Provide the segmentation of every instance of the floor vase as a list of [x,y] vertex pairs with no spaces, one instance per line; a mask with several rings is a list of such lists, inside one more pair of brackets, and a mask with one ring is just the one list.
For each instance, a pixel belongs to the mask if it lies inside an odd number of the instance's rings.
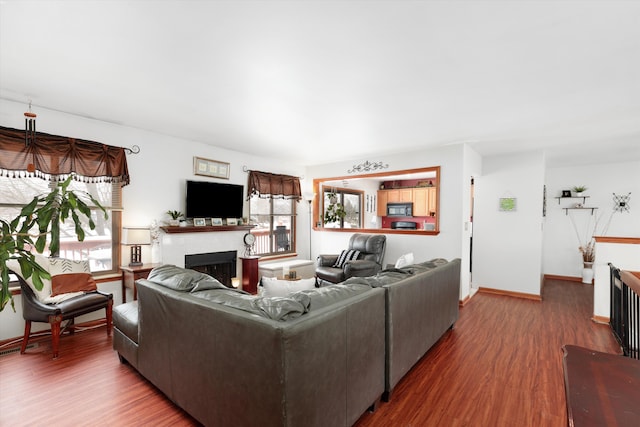
[[592,284],[594,275],[593,268],[593,262],[584,262],[583,266],[582,275],[582,283],[588,284]]

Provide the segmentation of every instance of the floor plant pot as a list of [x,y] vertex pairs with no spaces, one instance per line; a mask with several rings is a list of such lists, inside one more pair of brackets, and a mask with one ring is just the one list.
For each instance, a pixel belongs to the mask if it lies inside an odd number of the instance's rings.
[[593,268],[593,262],[584,262],[583,266],[582,275],[582,283],[588,284],[592,284],[594,275]]

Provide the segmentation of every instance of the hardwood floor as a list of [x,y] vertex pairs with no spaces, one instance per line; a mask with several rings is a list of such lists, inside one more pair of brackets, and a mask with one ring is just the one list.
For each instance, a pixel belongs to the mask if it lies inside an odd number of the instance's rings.
[[[593,286],[578,283],[551,280],[546,283],[542,302],[488,294],[478,294],[461,310],[459,322],[418,363],[398,385],[388,403],[380,403],[375,413],[364,413],[356,427],[383,426],[567,426],[562,367],[562,344],[573,344],[611,353],[620,353],[619,347],[607,326],[591,321]],[[189,426],[197,424],[127,365],[120,364],[103,327],[61,338],[59,359],[51,360],[50,338],[40,340],[40,345],[24,355],[12,354],[0,357],[0,426],[45,425],[66,426],[95,425],[120,425]]]

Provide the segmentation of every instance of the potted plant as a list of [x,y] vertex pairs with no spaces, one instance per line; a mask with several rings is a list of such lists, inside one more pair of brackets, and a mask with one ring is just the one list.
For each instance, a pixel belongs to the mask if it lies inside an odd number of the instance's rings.
[[[105,219],[109,218],[105,209],[90,193],[68,190],[74,175],[70,175],[65,181],[57,183],[49,194],[34,197],[32,201],[22,208],[18,216],[11,220],[0,219],[0,268],[2,280],[2,286],[0,290],[0,310],[1,312],[9,301],[15,312],[13,300],[9,287],[9,275],[7,265],[7,261],[11,259],[17,260],[25,279],[31,277],[36,289],[41,290],[43,286],[42,279],[50,279],[49,273],[35,261],[35,257],[31,251],[32,247],[39,253],[43,253],[47,243],[47,235],[51,236],[49,247],[51,254],[57,255],[59,250],[60,224],[69,218],[73,219],[75,232],[78,241],[84,241],[85,233],[80,217],[87,217],[89,229],[95,229],[95,224],[91,216],[90,208],[80,197],[85,196],[97,207],[104,212]],[[37,228],[37,235],[33,230]]]
[[585,186],[574,186],[572,190],[574,193],[576,197],[582,197],[583,193],[587,190],[587,187]]
[[165,213],[171,217],[171,220],[169,221],[169,225],[174,226],[178,226],[180,222],[180,218],[183,217],[183,213],[177,210],[169,210]]
[[337,196],[335,192],[328,192],[327,196],[329,200],[329,205],[326,210],[324,216],[324,223],[340,222],[346,215],[346,212],[343,205],[337,201]]

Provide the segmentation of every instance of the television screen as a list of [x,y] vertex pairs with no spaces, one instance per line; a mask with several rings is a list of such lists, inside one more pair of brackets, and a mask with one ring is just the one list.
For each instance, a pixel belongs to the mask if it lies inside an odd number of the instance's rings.
[[187,181],[186,186],[186,218],[241,218],[243,214],[244,188],[243,185],[227,184],[199,181]]

